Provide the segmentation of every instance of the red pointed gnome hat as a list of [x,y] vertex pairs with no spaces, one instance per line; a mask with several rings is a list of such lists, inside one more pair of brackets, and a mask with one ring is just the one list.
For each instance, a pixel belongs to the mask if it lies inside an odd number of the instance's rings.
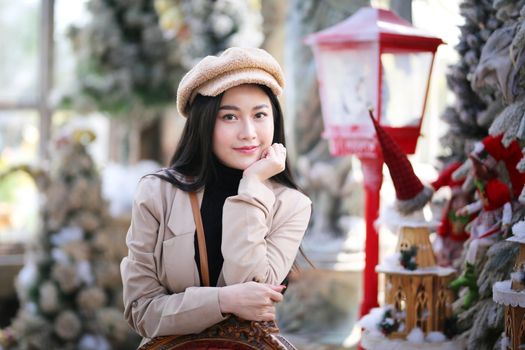
[[412,165],[397,143],[393,139],[376,121],[371,110],[368,110],[375,128],[378,140],[381,147],[384,161],[389,169],[396,192],[396,207],[399,212],[405,215],[410,214],[424,207],[427,202],[431,199],[433,193],[432,189],[423,185],[420,180],[415,174]]

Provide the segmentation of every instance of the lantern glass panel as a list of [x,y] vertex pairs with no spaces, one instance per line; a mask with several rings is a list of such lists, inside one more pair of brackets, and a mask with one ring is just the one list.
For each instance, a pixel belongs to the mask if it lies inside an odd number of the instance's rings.
[[381,92],[382,104],[381,117],[380,121],[382,125],[395,127],[418,126],[422,116],[427,84],[429,77],[433,54],[429,52],[415,52],[410,53],[381,53],[382,77],[382,85]]
[[340,132],[350,126],[355,127],[354,132],[373,133],[373,128],[368,116],[368,107],[376,109],[378,73],[378,47],[376,43],[362,44],[335,50],[320,50],[317,55],[320,59],[319,73],[321,87],[323,115],[325,124],[325,129],[330,130],[336,128]]

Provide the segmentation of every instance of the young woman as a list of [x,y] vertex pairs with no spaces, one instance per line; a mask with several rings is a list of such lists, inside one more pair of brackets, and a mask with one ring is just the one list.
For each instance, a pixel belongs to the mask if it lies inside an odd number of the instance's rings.
[[[266,321],[275,319],[275,304],[282,300],[283,281],[291,268],[310,218],[311,201],[298,190],[287,167],[283,117],[277,98],[284,84],[280,67],[273,57],[262,49],[230,48],[219,56],[208,56],[195,66],[181,81],[177,95],[177,110],[188,119],[169,168],[142,178],[136,191],[130,228],[126,240],[130,253],[122,260],[121,271],[124,288],[125,316],[131,326],[146,339],[164,335],[197,333],[223,320],[230,313],[247,320]],[[211,287],[203,287],[199,270],[199,256],[189,192],[195,192],[198,196],[205,234]]]

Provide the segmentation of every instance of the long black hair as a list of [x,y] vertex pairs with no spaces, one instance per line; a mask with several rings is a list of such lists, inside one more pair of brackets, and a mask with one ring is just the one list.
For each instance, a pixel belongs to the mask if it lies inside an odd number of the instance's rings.
[[[224,92],[214,97],[197,95],[192,104],[189,116],[174,154],[171,159],[170,166],[155,174],[157,176],[171,183],[182,190],[190,192],[199,190],[207,183],[216,179],[217,175],[215,170],[212,142],[214,127],[221,102]],[[280,143],[286,146],[283,114],[279,101],[270,89],[263,85],[256,85],[264,91],[269,98],[271,103],[274,121],[274,134],[272,143]],[[299,189],[293,178],[287,159],[285,169],[271,178],[274,181],[294,189]]]

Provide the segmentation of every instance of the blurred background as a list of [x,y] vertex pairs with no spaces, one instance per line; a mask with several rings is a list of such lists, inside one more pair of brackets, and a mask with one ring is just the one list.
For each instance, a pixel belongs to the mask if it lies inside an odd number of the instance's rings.
[[[356,327],[362,295],[365,235],[363,212],[363,174],[356,158],[351,156],[333,157],[328,152],[322,134],[321,110],[312,50],[304,42],[305,36],[340,22],[366,6],[390,9],[413,24],[444,41],[436,53],[426,109],[416,153],[409,157],[422,181],[430,182],[437,177],[442,158],[454,152],[439,140],[449,131],[449,126],[440,118],[447,107],[454,103],[455,96],[447,85],[447,71],[460,59],[456,49],[465,19],[460,14],[459,0],[287,0],[150,0],[0,0],[0,230],[0,328],[10,327],[22,334],[23,322],[31,322],[35,328],[43,319],[28,320],[19,310],[29,310],[40,302],[31,302],[33,295],[49,295],[47,309],[60,313],[60,293],[45,284],[45,277],[35,283],[35,270],[45,259],[42,246],[46,236],[61,234],[50,246],[63,247],[78,234],[71,223],[79,223],[95,239],[90,244],[101,262],[114,268],[126,253],[124,244],[135,186],[140,176],[168,164],[184,124],[175,107],[176,88],[183,74],[202,57],[219,52],[230,46],[252,46],[265,48],[281,62],[288,83],[281,101],[285,111],[288,145],[293,170],[302,186],[314,201],[315,212],[303,246],[318,269],[308,270],[290,286],[288,300],[279,307],[280,326],[302,348],[325,349],[354,348],[359,340],[360,327]],[[107,312],[98,318],[107,328],[102,332],[110,348],[132,348],[136,341],[112,310],[121,307],[119,286],[99,285],[113,292],[100,301],[100,290],[94,289],[84,296],[89,310],[104,308]],[[70,273],[87,281],[94,276],[99,280],[95,261],[85,274],[80,263],[75,271],[55,271],[54,264],[61,259],[56,252],[45,276]],[[396,238],[389,230],[380,229],[380,258],[394,250]],[[389,177],[385,176],[381,192],[382,206],[391,204],[395,195]],[[42,344],[48,330],[27,335],[27,344]],[[79,339],[79,329],[65,329],[58,333],[65,339]],[[57,193],[75,193],[80,197],[66,204]],[[61,315],[56,324],[74,324],[75,315]],[[89,349],[99,338],[84,338],[82,348]],[[86,193],[100,191],[100,197],[87,198]],[[77,257],[82,247],[69,247]],[[92,216],[78,218],[79,210]],[[111,335],[109,329],[117,329],[120,335]]]

